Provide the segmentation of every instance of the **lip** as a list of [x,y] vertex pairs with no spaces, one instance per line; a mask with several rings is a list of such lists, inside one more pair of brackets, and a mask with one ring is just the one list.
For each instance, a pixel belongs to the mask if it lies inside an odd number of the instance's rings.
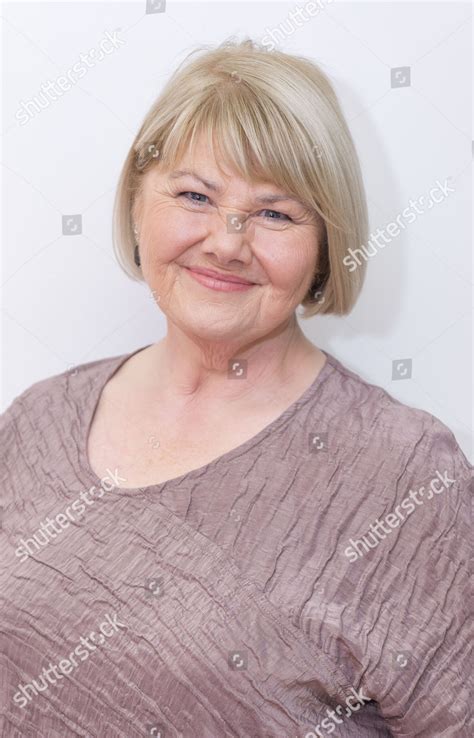
[[238,278],[221,278],[221,276],[217,277],[215,272],[209,270],[189,268],[185,267],[186,270],[194,280],[198,281],[201,284],[213,290],[228,292],[245,291],[255,286],[254,283],[238,280]]
[[236,276],[220,273],[213,270],[203,268],[195,267],[187,267],[191,272],[205,275],[211,277],[220,281],[230,282],[250,286],[254,283]]

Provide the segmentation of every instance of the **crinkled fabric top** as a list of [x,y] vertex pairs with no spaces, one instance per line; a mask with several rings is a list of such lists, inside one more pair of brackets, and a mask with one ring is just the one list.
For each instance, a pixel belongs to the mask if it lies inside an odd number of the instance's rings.
[[0,479],[3,513],[1,544],[1,662],[2,736],[165,738],[311,738],[331,735],[372,738],[376,736],[471,737],[468,657],[473,635],[466,630],[472,469],[448,427],[428,413],[408,407],[352,372],[331,355],[315,381],[286,411],[247,442],[200,468],[159,484],[134,490],[120,489],[120,469],[110,469],[110,480],[98,480],[87,461],[86,438],[103,385],[133,353],[81,365],[75,370],[38,382],[20,395],[0,417]]

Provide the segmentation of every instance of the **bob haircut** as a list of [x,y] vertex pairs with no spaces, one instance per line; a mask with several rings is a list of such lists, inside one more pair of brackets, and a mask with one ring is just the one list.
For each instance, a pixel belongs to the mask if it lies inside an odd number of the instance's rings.
[[[143,281],[141,270],[134,262],[135,239],[133,229],[135,206],[145,172],[152,166],[164,165],[166,172],[177,164],[185,151],[191,151],[200,131],[207,131],[211,150],[217,153],[216,161],[223,161],[243,178],[272,182],[299,199],[324,219],[325,228],[313,281],[302,302],[304,319],[316,314],[346,314],[350,312],[360,292],[365,276],[365,260],[355,271],[349,271],[343,260],[351,247],[359,247],[367,241],[368,221],[366,197],[358,158],[352,138],[335,93],[328,78],[311,60],[274,50],[270,51],[248,38],[239,43],[231,37],[216,48],[203,46],[191,52],[174,73],[148,112],[125,160],[116,191],[113,216],[113,238],[115,253],[121,267],[131,278]],[[199,57],[189,60],[190,55],[201,53]]]

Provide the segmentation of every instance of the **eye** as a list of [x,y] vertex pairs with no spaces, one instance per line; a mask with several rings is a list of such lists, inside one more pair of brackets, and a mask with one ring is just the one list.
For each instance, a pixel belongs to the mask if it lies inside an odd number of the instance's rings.
[[[200,193],[193,191],[184,191],[177,194],[181,197],[185,199],[189,202],[197,204],[199,206],[207,204],[209,197]],[[292,222],[292,218],[285,214],[274,210],[264,209],[261,213],[266,213],[265,218],[269,220],[285,222],[285,221]]]
[[189,201],[193,202],[199,205],[200,204],[204,204],[206,203],[202,200],[194,199],[196,198],[192,196],[196,196],[199,198],[204,198],[208,199],[207,196],[203,195],[203,194],[191,191],[185,191],[187,192],[183,192],[179,193],[179,197],[183,197]]
[[285,220],[291,221],[292,219],[288,216],[285,214],[278,211],[272,210],[268,210],[268,209],[261,212],[267,213],[271,213],[277,216],[282,216],[282,218],[277,217],[269,216],[264,216],[269,219],[276,220],[287,219]]

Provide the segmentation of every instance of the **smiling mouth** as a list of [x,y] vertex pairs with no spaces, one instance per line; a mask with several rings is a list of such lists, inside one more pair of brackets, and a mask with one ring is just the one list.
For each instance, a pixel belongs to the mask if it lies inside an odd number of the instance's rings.
[[194,280],[207,287],[214,290],[228,292],[245,291],[257,285],[247,281],[242,281],[237,277],[229,275],[223,275],[214,273],[210,270],[206,270],[198,268],[193,268],[185,267],[186,270]]
[[248,280],[241,278],[236,275],[221,273],[209,269],[198,267],[185,267],[190,271],[208,276],[214,279],[221,281],[230,282],[238,284],[250,285],[255,284]]

